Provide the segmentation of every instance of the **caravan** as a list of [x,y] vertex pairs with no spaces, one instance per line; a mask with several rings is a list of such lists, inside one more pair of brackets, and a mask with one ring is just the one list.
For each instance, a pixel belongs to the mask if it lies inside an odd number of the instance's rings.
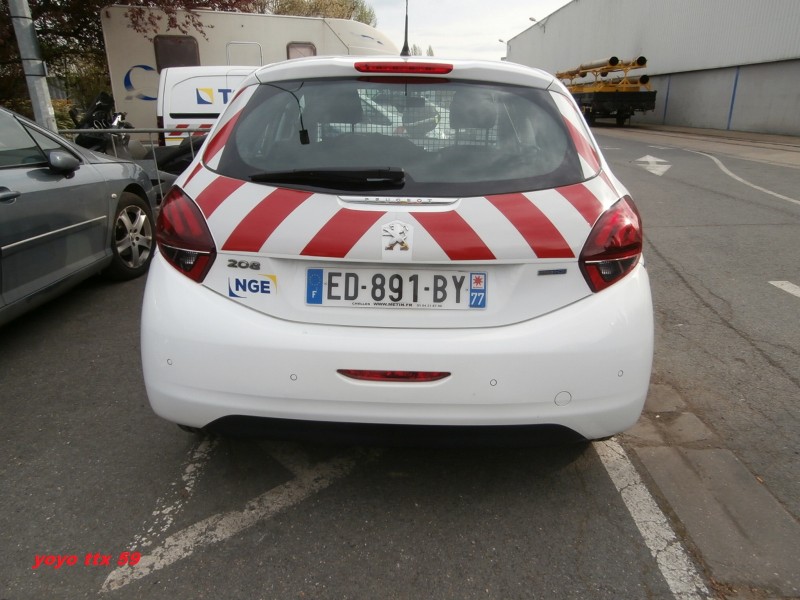
[[[100,12],[116,110],[127,113],[127,119],[140,129],[157,127],[156,117],[160,75],[166,68],[224,66],[231,70],[218,71],[223,79],[231,78],[219,87],[208,81],[199,81],[196,90],[192,90],[195,106],[182,112],[203,114],[198,108],[224,104],[230,98],[229,91],[239,69],[228,65],[240,65],[251,70],[263,65],[288,59],[317,55],[398,55],[398,49],[386,36],[368,25],[352,20],[286,16],[201,10],[194,11],[203,26],[203,33],[191,29],[185,33],[168,28],[165,14],[157,9],[147,9],[149,17],[160,18],[158,31],[150,37],[131,28],[127,13],[129,7],[116,5],[105,8]],[[205,114],[220,112],[215,108]],[[179,22],[184,14],[179,11]],[[212,119],[202,123],[213,123]]]

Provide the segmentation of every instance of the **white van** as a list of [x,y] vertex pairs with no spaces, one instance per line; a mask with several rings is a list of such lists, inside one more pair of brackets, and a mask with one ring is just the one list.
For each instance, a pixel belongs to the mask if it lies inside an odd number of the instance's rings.
[[[209,130],[225,107],[229,103],[240,83],[254,70],[254,66],[200,66],[198,67],[173,67],[163,69],[160,74],[157,101],[157,127],[167,129],[164,135],[164,145],[178,144],[187,136],[186,129],[198,128]],[[195,132],[191,135],[203,135],[203,132]]]

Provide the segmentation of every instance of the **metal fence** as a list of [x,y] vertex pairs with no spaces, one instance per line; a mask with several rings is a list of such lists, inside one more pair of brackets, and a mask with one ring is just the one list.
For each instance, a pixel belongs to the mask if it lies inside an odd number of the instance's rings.
[[[135,156],[143,151],[138,148],[139,144],[147,154],[141,159],[156,158],[156,153],[153,149],[161,146],[159,136],[175,133],[175,129],[153,128],[121,128],[93,129],[60,129],[58,133],[74,142],[77,135],[107,134],[116,134],[130,137],[136,147],[137,152],[131,152],[130,142],[127,144],[129,152],[136,161],[141,157]],[[182,128],[179,132],[196,136],[208,134],[209,130],[205,128]],[[119,157],[128,157],[124,149],[116,150],[117,139],[111,135],[112,152]],[[194,143],[191,148],[194,156]]]
[[[97,151],[124,159],[132,160],[144,168],[161,198],[177,174],[171,166],[176,155],[188,150],[189,158],[193,160],[200,143],[183,143],[182,147],[177,144],[169,146],[161,146],[160,141],[165,135],[176,132],[172,129],[154,128],[112,128],[108,129],[61,129],[58,133],[80,146],[85,147],[75,142],[79,135],[90,136],[90,140],[103,145],[102,149],[98,147]],[[180,133],[186,133],[186,139],[194,140],[201,135],[208,135],[208,129],[200,128],[183,128]],[[187,166],[190,159],[186,159]]]

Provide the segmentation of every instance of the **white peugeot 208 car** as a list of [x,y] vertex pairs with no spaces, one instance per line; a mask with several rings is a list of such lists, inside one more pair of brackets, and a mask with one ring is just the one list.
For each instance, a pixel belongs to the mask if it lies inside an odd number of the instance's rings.
[[[280,426],[461,426],[435,428],[442,437],[452,430],[523,427],[532,437],[550,427],[591,439],[613,435],[636,423],[648,389],[653,353],[653,315],[648,276],[642,260],[642,229],[639,213],[625,188],[612,174],[568,91],[545,72],[507,63],[392,57],[301,58],[260,68],[243,83],[197,157],[164,200],[157,224],[158,252],[149,272],[142,317],[142,356],[147,393],[155,413],[190,430],[252,424]],[[401,124],[415,122],[415,107],[432,107],[438,112],[436,127],[410,134]],[[394,128],[376,122],[371,98],[380,98],[382,110],[398,110]]]

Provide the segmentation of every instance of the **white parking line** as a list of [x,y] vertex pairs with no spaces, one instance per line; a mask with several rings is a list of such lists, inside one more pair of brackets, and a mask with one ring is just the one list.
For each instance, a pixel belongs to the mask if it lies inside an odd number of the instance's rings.
[[789,281],[770,281],[770,283],[780,290],[782,290],[800,298],[800,285],[796,285]]
[[769,283],[774,286],[778,288],[795,296],[800,297],[800,287],[787,281],[770,281]]
[[[127,565],[117,568],[110,573],[100,589],[101,593],[116,590],[190,556],[200,548],[223,541],[301,502],[349,474],[360,461],[377,457],[379,452],[353,449],[322,464],[310,465],[295,446],[287,449],[285,445],[275,445],[270,454],[295,474],[293,479],[264,493],[248,502],[241,510],[213,515],[167,537],[160,546],[153,548],[134,566]],[[709,597],[709,592],[677,537],[620,445],[613,440],[594,443],[595,450],[626,506],[676,600],[702,600]],[[165,533],[173,521],[175,514],[183,508],[184,500],[170,504],[161,497],[154,512],[155,522],[144,534],[137,535],[134,543],[144,548],[153,544],[150,537]],[[216,443],[204,440],[191,451],[181,480],[190,496],[199,475]]]
[[270,518],[326,488],[349,473],[362,458],[375,456],[360,450],[351,450],[324,463],[314,465],[302,464],[293,459],[288,467],[294,472],[295,478],[249,501],[241,510],[213,515],[167,537],[160,546],[152,549],[149,554],[143,554],[139,563],[132,567],[128,565],[117,568],[110,573],[101,587],[100,592],[109,592],[120,588],[187,557],[202,547],[223,541],[253,526],[263,519]]
[[724,173],[733,179],[752,188],[775,197],[795,204],[800,205],[800,201],[780,194],[754,184],[740,177],[731,171],[718,159],[714,156],[703,152],[688,150],[686,151],[702,155],[712,159],[723,172]]
[[594,447],[611,479],[621,496],[673,595],[678,600],[699,600],[709,597],[709,592],[685,550],[662,512],[642,481],[638,473],[620,444],[613,439],[594,443]]
[[212,452],[217,445],[219,438],[204,438],[191,452],[183,470],[183,474],[180,479],[172,484],[170,492],[159,498],[156,503],[156,507],[152,514],[154,521],[146,531],[136,535],[130,549],[134,550],[151,546],[153,542],[153,537],[163,534],[170,528],[177,514],[181,511],[188,500],[192,497],[197,480],[204,469]]

